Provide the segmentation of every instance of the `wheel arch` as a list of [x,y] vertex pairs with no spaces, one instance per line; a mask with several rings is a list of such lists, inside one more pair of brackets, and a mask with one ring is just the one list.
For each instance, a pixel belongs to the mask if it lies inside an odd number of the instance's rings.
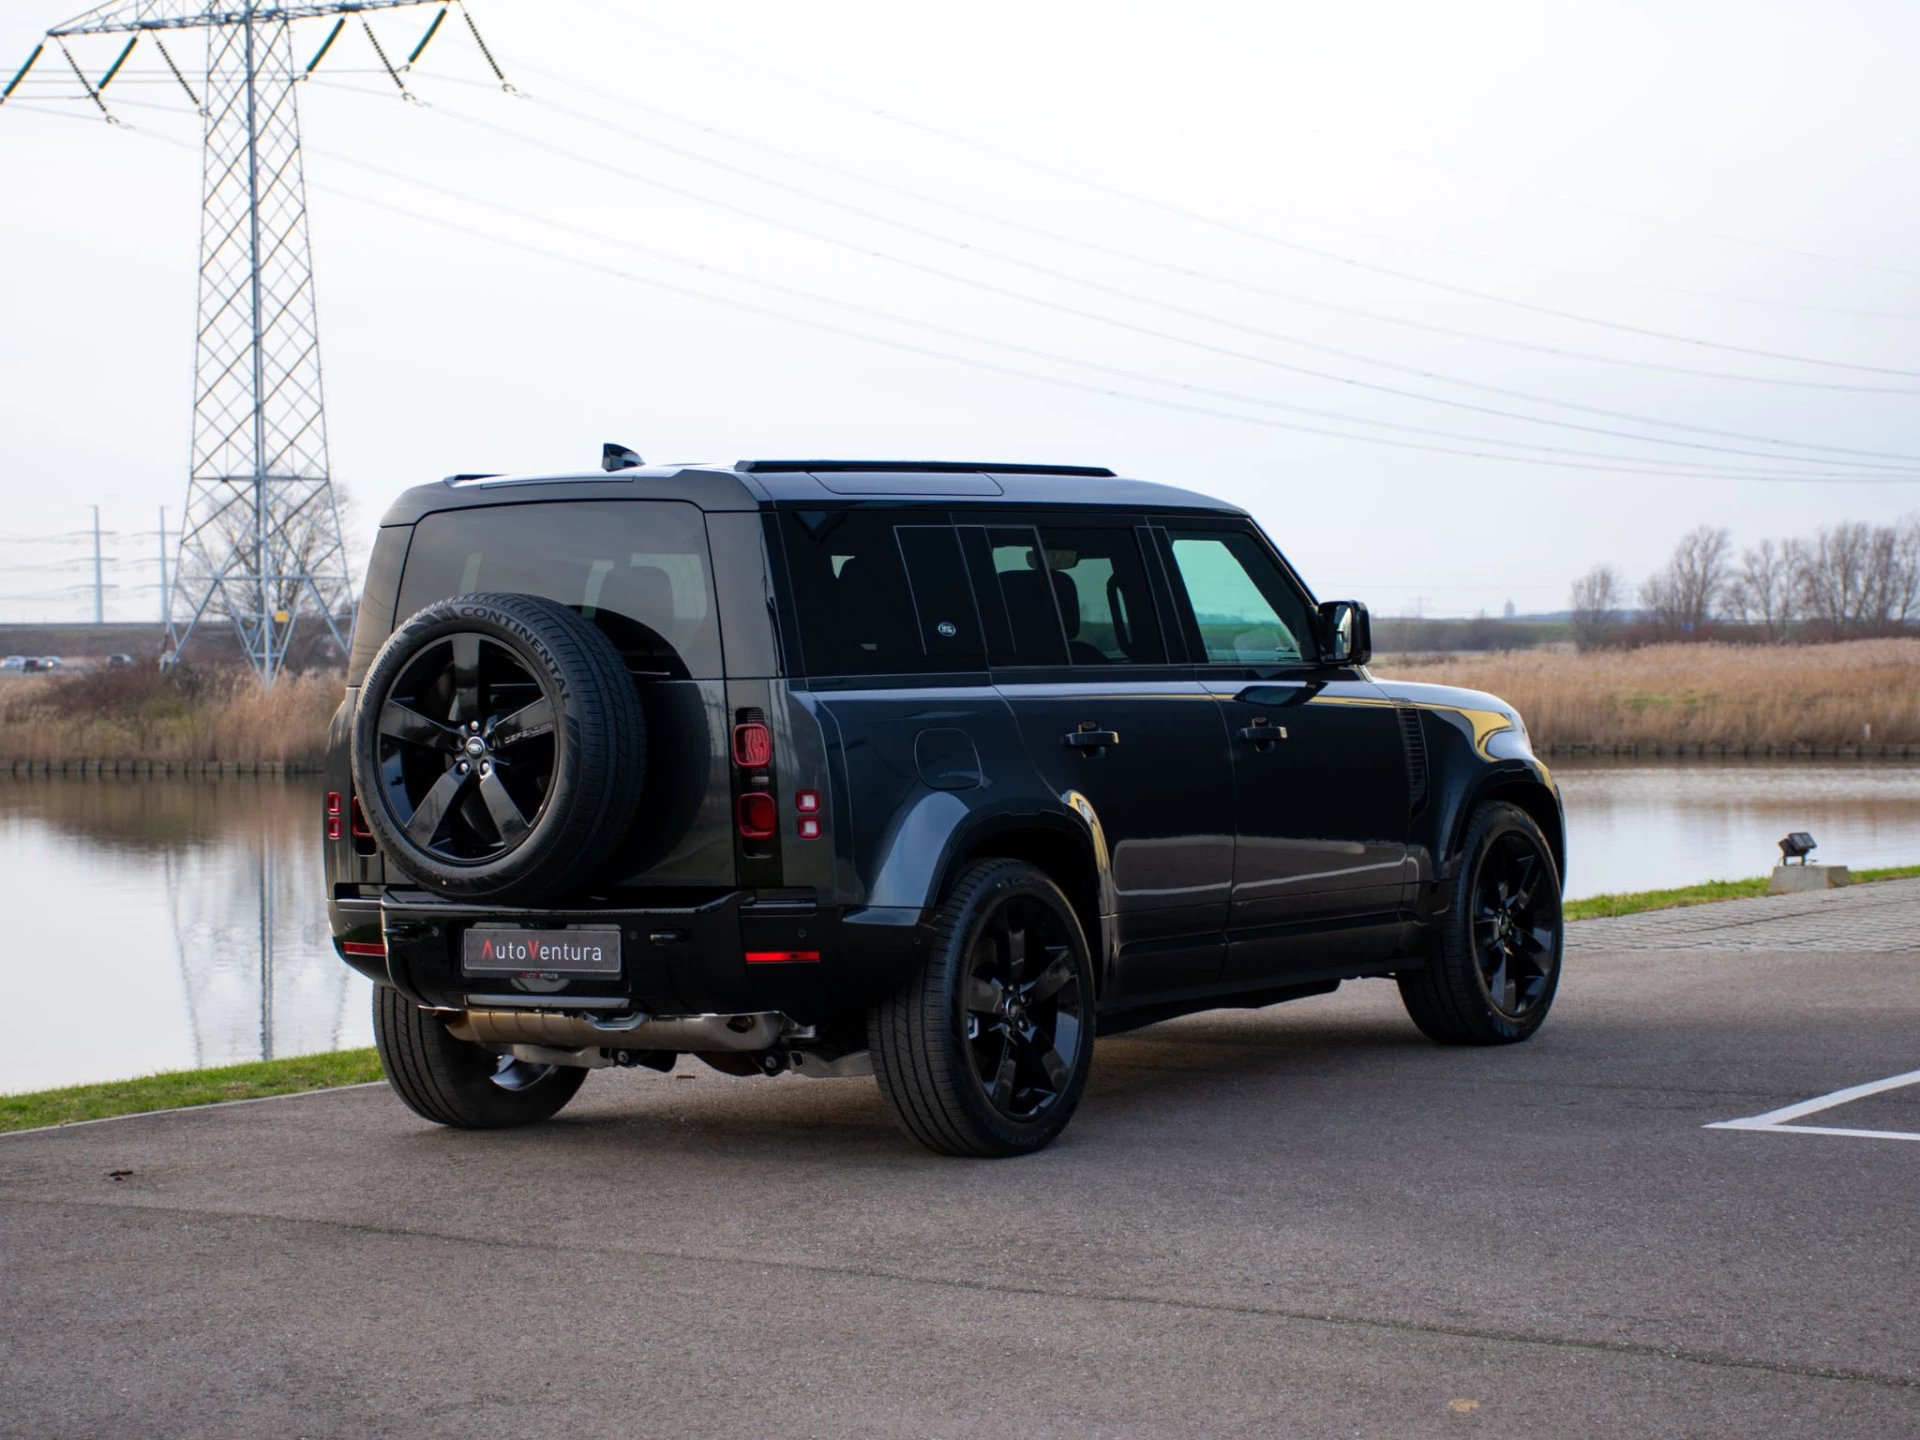
[[1082,822],[1044,813],[990,817],[958,834],[943,864],[934,901],[943,901],[967,866],[978,861],[1003,858],[1020,860],[1035,866],[1058,886],[1074,911],[1092,953],[1096,995],[1105,992],[1113,941],[1111,874],[1096,819]]
[[1472,791],[1454,819],[1447,852],[1449,869],[1457,862],[1474,814],[1482,805],[1493,802],[1511,803],[1533,819],[1546,839],[1562,884],[1565,880],[1567,859],[1564,814],[1557,792],[1546,778],[1528,769],[1491,774]]

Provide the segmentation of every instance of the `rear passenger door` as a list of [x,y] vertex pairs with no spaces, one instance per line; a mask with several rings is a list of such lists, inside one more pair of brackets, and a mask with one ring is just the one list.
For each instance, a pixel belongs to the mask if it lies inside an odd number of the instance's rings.
[[1319,947],[1296,942],[1300,930],[1398,910],[1407,895],[1408,779],[1398,714],[1390,700],[1357,669],[1320,663],[1314,603],[1250,522],[1170,517],[1157,532],[1180,619],[1202,683],[1215,697],[1231,739],[1237,842],[1232,893],[1229,979],[1279,978],[1313,965]]
[[1082,796],[1098,820],[1110,857],[1117,915],[1117,950],[1102,1000],[1123,1003],[1206,989],[1221,979],[1234,841],[1226,733],[1216,704],[1187,667],[1168,652],[1168,594],[1147,550],[1148,533],[1136,518],[1065,515],[1009,516],[999,523],[961,524],[962,547],[973,575],[996,687],[1009,703],[1034,767],[1054,796]]

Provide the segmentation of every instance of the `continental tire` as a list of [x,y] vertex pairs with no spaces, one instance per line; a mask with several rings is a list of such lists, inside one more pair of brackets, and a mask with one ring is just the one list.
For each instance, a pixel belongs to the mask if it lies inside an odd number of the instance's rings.
[[1439,925],[1426,967],[1398,975],[1399,990],[1412,1020],[1427,1037],[1446,1044],[1489,1045],[1513,1043],[1529,1038],[1545,1020],[1558,989],[1564,944],[1560,878],[1551,849],[1532,817],[1513,805],[1493,801],[1478,808],[1470,820],[1446,915]]
[[1045,873],[1024,862],[1002,859],[974,863],[962,873],[938,912],[935,943],[921,971],[906,986],[872,1004],[868,1019],[869,1044],[881,1092],[906,1133],[933,1151],[958,1156],[997,1157],[1037,1152],[1060,1134],[1080,1100],[1090,1068],[1094,1035],[1094,992],[1088,947],[1073,908]]
[[361,686],[351,748],[354,781],[365,819],[386,859],[425,888],[455,897],[524,904],[588,885],[617,850],[635,815],[645,763],[644,723],[632,679],[610,641],[596,627],[557,602],[521,594],[479,593],[442,599],[412,616],[384,643]]
[[391,1089],[416,1113],[435,1124],[464,1129],[496,1129],[530,1125],[551,1118],[576,1095],[588,1074],[584,1068],[532,1065],[452,1037],[441,1018],[420,1008],[390,986],[375,986],[373,1001],[374,1032],[379,1056]]

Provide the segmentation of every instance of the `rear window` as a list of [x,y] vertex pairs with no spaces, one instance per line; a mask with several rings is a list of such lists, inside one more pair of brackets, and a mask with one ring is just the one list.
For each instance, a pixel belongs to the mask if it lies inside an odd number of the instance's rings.
[[481,591],[535,594],[558,601],[594,621],[613,640],[634,673],[669,678],[713,678],[724,673],[703,516],[697,506],[675,501],[609,501],[524,504],[435,512],[417,522],[400,589],[398,615],[401,620],[438,599]]
[[852,511],[787,512],[782,523],[806,673],[816,676],[949,672],[983,669],[985,650],[957,534],[938,512]]

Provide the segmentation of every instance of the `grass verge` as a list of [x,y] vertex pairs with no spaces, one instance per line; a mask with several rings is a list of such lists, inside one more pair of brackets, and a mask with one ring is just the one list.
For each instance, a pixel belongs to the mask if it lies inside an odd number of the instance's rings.
[[375,1050],[364,1049],[233,1065],[214,1069],[163,1073],[135,1079],[13,1095],[0,1095],[0,1133],[162,1110],[311,1091],[378,1080],[381,1072]]
[[[1568,921],[1610,917],[1738,899],[1765,896],[1768,892],[1768,877],[1706,882],[1670,889],[1609,894],[1566,902],[1562,909]],[[1920,877],[1920,865],[1853,871],[1851,879],[1856,883]]]

